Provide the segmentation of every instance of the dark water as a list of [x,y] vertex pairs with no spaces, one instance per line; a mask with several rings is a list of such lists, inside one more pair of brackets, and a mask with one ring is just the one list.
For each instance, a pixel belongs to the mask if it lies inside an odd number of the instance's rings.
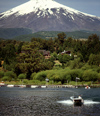
[[[39,88],[35,89],[29,88],[18,88],[16,87],[14,88],[0,87],[0,116],[100,116],[100,88],[93,88],[89,90],[85,90],[84,88],[80,88],[76,89],[68,88],[51,89],[49,88],[43,89]],[[69,98],[73,95],[82,95],[82,96],[84,100],[84,105],[80,107],[81,106],[75,107],[73,105]]]

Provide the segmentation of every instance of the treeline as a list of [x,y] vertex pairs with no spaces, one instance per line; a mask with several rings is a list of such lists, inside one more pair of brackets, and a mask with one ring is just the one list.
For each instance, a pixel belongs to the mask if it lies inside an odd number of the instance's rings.
[[[0,72],[0,80],[9,81],[20,79],[37,80],[43,81],[47,78],[56,82],[62,81],[61,82],[61,83],[65,83],[66,79],[70,80],[71,81],[75,80],[76,75],[77,76],[81,78],[81,81],[88,81],[90,80],[95,81],[99,81],[99,75],[100,55],[100,43],[99,38],[100,37],[95,34],[89,36],[87,40],[77,40],[70,37],[69,36],[66,40],[66,34],[62,32],[57,35],[58,36],[53,39],[51,38],[48,40],[43,39],[39,38],[32,38],[30,42],[24,42],[12,40],[1,40],[0,43],[0,62],[4,61],[4,63],[0,66],[3,67],[3,71]],[[50,51],[50,56],[52,56],[48,59],[45,59],[44,55],[43,54],[39,52],[39,50],[43,50]],[[42,73],[42,71],[46,71],[44,70],[52,70],[53,72],[49,74],[49,71],[48,73],[38,77],[38,75]],[[65,54],[61,54],[64,50],[67,51],[71,51],[71,55]],[[55,65],[55,60],[57,60],[63,65]],[[94,65],[96,68],[91,69]],[[69,70],[65,69],[67,68],[69,67]],[[54,73],[56,72],[61,72],[59,73]],[[69,75],[66,73],[70,73]],[[77,74],[74,73],[78,72],[77,73]]]

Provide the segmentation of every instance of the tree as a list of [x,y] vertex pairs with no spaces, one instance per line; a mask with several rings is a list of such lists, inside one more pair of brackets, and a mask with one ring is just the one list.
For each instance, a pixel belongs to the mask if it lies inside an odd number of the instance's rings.
[[49,60],[49,64],[47,59],[46,61],[44,57],[41,53],[40,53],[38,49],[39,45],[39,43],[35,41],[34,43],[30,43],[26,45],[23,46],[22,49],[24,53],[20,53],[17,58],[17,60],[20,62],[16,65],[15,70],[15,71],[17,74],[17,76],[19,71],[19,75],[21,73],[26,73],[27,75],[27,79],[30,79],[31,74],[35,72],[41,71],[42,70],[51,69],[52,65],[53,66],[51,62]]
[[59,62],[60,60],[60,63],[63,63],[63,55],[59,54],[58,57]]
[[95,34],[94,34],[90,36],[89,35],[87,43],[88,47],[88,51],[86,52],[90,53],[89,56],[92,52],[94,54],[98,54],[100,51],[100,45],[99,36],[98,36]]
[[64,41],[66,37],[66,34],[63,32],[58,34],[57,33],[59,44],[63,45]]
[[55,60],[56,60],[58,56],[56,52],[54,52],[51,54],[52,58],[53,56]]
[[65,63],[69,62],[70,58],[71,57],[67,54],[64,54],[63,57],[63,63]]
[[100,64],[100,53],[99,55],[91,54],[89,58],[89,62],[88,60],[89,65],[95,65],[99,66]]
[[80,68],[83,66],[82,62],[80,62],[80,58],[78,58],[76,59],[72,61],[71,61],[70,65],[71,69],[75,69]]
[[99,40],[99,36],[95,35],[97,34],[93,34],[89,36],[88,39],[88,44],[93,44],[94,45],[98,44]]
[[87,44],[82,44],[81,48],[80,49],[80,54],[82,55],[81,57],[85,63],[86,62],[87,62],[89,58],[88,48]]
[[23,42],[21,42],[18,47],[17,50],[18,55],[20,52],[21,54],[22,45],[23,47]]
[[2,67],[1,63],[1,59],[0,62],[0,67]]
[[74,49],[75,52],[79,52],[83,44],[82,45],[82,41],[78,40],[77,39]]
[[67,47],[71,47],[72,46],[73,40],[71,37],[68,37],[66,41],[64,43]]
[[9,65],[10,65],[10,62],[8,57],[7,56],[4,58],[4,62]]
[[50,38],[47,42],[48,49],[46,49],[52,52],[54,52],[54,42],[52,38]]
[[6,57],[11,58],[11,59],[16,56],[16,50],[14,45],[12,44],[10,44],[6,46],[5,49],[5,53]]
[[70,60],[70,56],[67,54],[62,54],[64,55],[60,54],[59,53],[58,58],[61,64],[62,63],[66,63]]

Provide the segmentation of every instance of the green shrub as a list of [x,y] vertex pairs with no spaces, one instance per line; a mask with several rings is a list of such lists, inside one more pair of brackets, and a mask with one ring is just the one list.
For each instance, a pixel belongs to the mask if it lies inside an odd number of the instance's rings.
[[87,64],[86,64],[80,69],[85,70],[91,69],[91,66]]
[[62,84],[60,80],[57,84],[60,85]]
[[47,76],[46,72],[44,71],[42,72],[40,72],[35,75],[34,79],[42,81],[46,81],[45,80]]
[[9,81],[11,79],[7,76],[4,76],[2,79],[2,81]]
[[86,70],[85,72],[84,70],[83,76],[83,80],[86,81],[96,81],[98,78],[98,73],[92,70]]
[[4,76],[4,72],[2,71],[0,71],[0,79]]
[[29,84],[29,81],[26,79],[25,80],[24,78],[23,83],[27,85]]
[[21,74],[17,77],[21,80],[26,78],[26,74]]
[[98,80],[100,83],[100,73],[98,73]]
[[31,79],[33,80],[34,79],[36,74],[38,73],[35,72],[31,74]]
[[17,78],[17,75],[12,71],[8,71],[4,73],[4,76],[8,76],[9,77],[9,81],[14,80],[18,79]]
[[32,83],[35,85],[40,85],[40,81],[38,80],[32,80]]

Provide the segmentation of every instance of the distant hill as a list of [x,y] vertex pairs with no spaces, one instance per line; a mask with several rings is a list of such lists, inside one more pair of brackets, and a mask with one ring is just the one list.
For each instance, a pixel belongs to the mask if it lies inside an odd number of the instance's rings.
[[0,28],[0,38],[9,39],[14,38],[14,37],[26,34],[29,34],[33,32],[29,29],[23,28]]
[[[32,33],[32,30],[24,28],[0,28],[0,36],[1,40],[2,38],[6,39],[10,39],[22,41],[28,41],[32,40],[30,39],[34,37],[36,38],[40,38],[45,39],[53,38],[57,37],[57,34],[62,32],[63,31],[42,31],[34,33]],[[71,37],[75,39],[87,39],[88,37],[89,36],[93,34],[98,34],[96,35],[100,36],[100,32],[96,31],[87,31],[83,30],[81,31],[66,32],[64,32],[66,34],[66,38]]]
[[[39,38],[46,39],[53,38],[57,37],[57,34],[62,32],[58,31],[40,31],[42,32],[38,32],[31,34],[18,36],[12,39],[24,41],[29,41],[32,39],[30,38],[36,37],[34,38]],[[66,38],[71,37],[74,39],[87,39],[90,35],[94,34],[98,34],[96,35],[100,36],[100,32],[85,31],[84,31],[75,31],[71,32],[63,32],[66,34]]]
[[49,38],[53,38],[57,37],[57,34],[62,32],[59,31],[40,31],[42,32],[38,32],[31,34],[18,36],[12,39],[24,41],[30,41],[31,39],[31,38],[35,37],[36,38],[40,38],[48,40]]
[[82,30],[80,31],[76,31],[70,32],[66,32],[67,37],[71,37],[75,39],[80,39],[82,38],[85,39],[83,38],[87,39],[90,35],[95,34],[97,34],[100,38],[100,32],[98,31],[88,31]]

